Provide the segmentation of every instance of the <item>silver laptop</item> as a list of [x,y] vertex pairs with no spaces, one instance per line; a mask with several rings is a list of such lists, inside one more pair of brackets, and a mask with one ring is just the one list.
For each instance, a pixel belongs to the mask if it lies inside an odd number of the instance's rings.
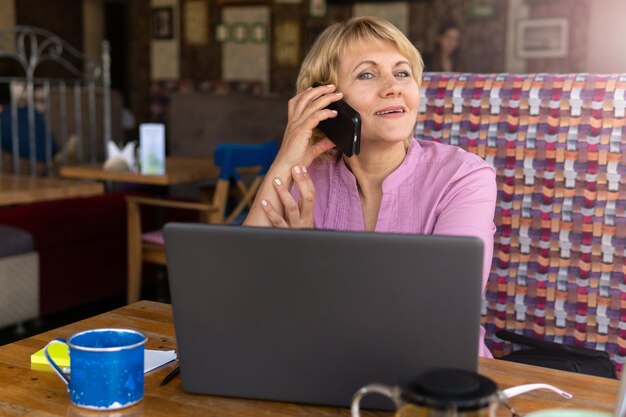
[[[473,370],[477,368],[483,243],[476,238],[418,235],[281,229],[172,223],[164,227],[169,280],[183,389],[195,393],[347,407],[355,390],[372,382],[395,384],[400,376],[422,367],[451,367]],[[386,408],[392,405],[383,401],[368,405],[375,408]]]

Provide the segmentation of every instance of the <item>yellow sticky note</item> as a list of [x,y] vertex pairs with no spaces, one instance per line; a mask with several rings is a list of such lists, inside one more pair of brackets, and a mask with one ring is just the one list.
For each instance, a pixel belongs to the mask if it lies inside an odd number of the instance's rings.
[[[48,351],[51,357],[61,369],[68,368],[70,367],[70,363],[69,350],[66,344],[59,343],[54,343],[49,347]],[[43,348],[31,355],[31,369],[52,371],[52,367],[48,363],[45,356]]]

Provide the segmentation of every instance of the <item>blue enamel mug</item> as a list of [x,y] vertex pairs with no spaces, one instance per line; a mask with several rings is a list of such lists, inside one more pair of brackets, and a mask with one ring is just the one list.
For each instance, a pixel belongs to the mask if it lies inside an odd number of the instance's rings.
[[[45,357],[59,377],[67,384],[71,402],[78,407],[95,410],[113,410],[131,406],[142,400],[144,393],[144,345],[148,339],[138,331],[122,329],[95,329],[81,332],[70,337],[67,341],[63,339],[56,339],[48,343],[44,350]],[[63,343],[69,347],[70,363],[70,377],[66,376],[50,356],[48,349],[52,343]]]

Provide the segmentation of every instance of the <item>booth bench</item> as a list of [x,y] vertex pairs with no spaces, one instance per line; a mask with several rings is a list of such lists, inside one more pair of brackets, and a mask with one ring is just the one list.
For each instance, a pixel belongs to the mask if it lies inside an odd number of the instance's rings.
[[422,96],[417,135],[426,139],[460,146],[482,157],[497,170],[498,194],[495,220],[497,228],[492,266],[483,304],[483,323],[486,329],[486,343],[497,358],[511,351],[511,346],[494,336],[498,329],[507,329],[541,339],[582,346],[609,352],[619,372],[626,357],[626,292],[624,257],[626,241],[626,195],[621,189],[625,171],[625,110],[626,74],[500,74],[426,73],[421,90]]

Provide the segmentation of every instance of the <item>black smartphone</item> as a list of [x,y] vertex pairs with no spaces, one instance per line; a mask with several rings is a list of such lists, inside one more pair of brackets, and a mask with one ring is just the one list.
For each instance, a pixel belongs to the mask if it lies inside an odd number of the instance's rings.
[[331,118],[321,121],[318,126],[323,133],[332,141],[333,141],[338,149],[347,156],[358,155],[360,151],[361,118],[358,112],[351,107],[343,99],[330,104],[327,108],[333,110],[337,110],[337,115],[333,118]]

